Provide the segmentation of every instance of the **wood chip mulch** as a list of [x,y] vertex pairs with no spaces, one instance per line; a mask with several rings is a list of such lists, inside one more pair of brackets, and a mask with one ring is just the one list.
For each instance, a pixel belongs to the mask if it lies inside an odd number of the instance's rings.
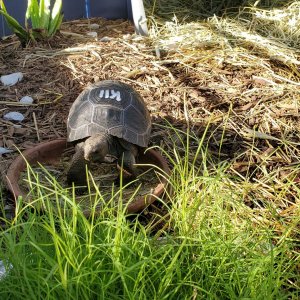
[[[88,84],[107,79],[121,80],[132,85],[144,98],[151,113],[154,123],[151,144],[157,144],[172,152],[174,141],[180,149],[181,143],[174,131],[160,126],[169,124],[185,133],[187,127],[194,136],[201,137],[208,125],[207,142],[210,152],[219,159],[231,160],[233,174],[245,175],[251,173],[257,180],[263,171],[255,166],[265,157],[266,167],[270,172],[277,168],[282,171],[278,176],[286,176],[291,172],[289,167],[300,163],[299,131],[298,109],[297,102],[282,102],[282,107],[278,105],[278,99],[283,96],[289,97],[289,91],[267,97],[261,92],[268,89],[270,84],[267,80],[260,77],[261,70],[259,65],[244,66],[231,63],[232,57],[218,49],[219,55],[223,55],[221,65],[216,58],[205,61],[205,55],[212,49],[204,49],[202,54],[194,57],[184,53],[176,54],[160,52],[162,56],[158,57],[152,42],[148,39],[135,36],[133,26],[128,22],[123,20],[109,21],[97,18],[90,21],[100,25],[97,40],[86,35],[90,28],[87,19],[64,23],[59,34],[49,42],[28,45],[23,50],[15,37],[10,37],[0,42],[0,75],[18,72],[24,73],[24,79],[15,86],[8,87],[0,86],[0,146],[15,149],[15,145],[21,151],[41,142],[60,137],[66,137],[66,120],[70,106],[79,94]],[[19,128],[13,122],[3,120],[3,115],[11,111],[23,112],[25,119]],[[1,175],[4,176],[9,165],[19,152],[15,151],[11,154],[3,155],[0,162]],[[27,94],[34,99],[34,105],[21,105],[18,100]],[[289,148],[281,142],[283,136],[293,143]],[[191,145],[190,152],[197,148],[197,143]],[[280,150],[275,150],[279,144]],[[180,55],[185,56],[181,61]]]

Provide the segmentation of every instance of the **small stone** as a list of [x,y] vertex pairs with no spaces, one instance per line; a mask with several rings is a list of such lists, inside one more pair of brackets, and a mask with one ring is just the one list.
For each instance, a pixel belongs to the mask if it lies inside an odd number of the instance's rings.
[[95,23],[91,24],[90,23],[90,28],[91,30],[95,30],[100,28],[100,25]]
[[0,81],[1,79],[2,84],[6,86],[10,86],[15,85],[15,84],[23,79],[23,74],[20,72],[16,72],[18,73],[14,73],[7,75],[5,75],[1,76]]
[[20,99],[20,103],[25,104],[32,104],[34,100],[33,99],[33,98],[29,96],[25,96]]
[[24,120],[24,115],[18,112],[10,112],[4,115],[4,119],[12,121],[16,121],[20,122]]
[[100,42],[108,42],[112,40],[110,38],[105,36],[106,37],[102,37],[100,40]]
[[4,154],[5,154],[13,152],[13,150],[2,147],[0,147],[0,156]]
[[10,263],[6,264],[8,263],[5,264],[1,259],[0,261],[0,280],[2,280],[6,277],[8,273],[13,267],[14,266]]
[[93,32],[95,31],[91,32],[88,32],[87,35],[92,37],[97,38],[97,34],[98,36],[97,32]]

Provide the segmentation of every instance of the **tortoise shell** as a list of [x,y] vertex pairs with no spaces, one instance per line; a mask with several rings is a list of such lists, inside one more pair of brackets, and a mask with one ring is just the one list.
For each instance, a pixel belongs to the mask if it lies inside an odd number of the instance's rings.
[[74,102],[70,110],[67,123],[68,137],[68,141],[72,142],[80,140],[101,132],[109,134],[125,140],[141,147],[147,147],[149,141],[151,129],[151,121],[149,112],[143,99],[132,87],[124,83],[117,81],[106,80],[90,86],[82,92]]

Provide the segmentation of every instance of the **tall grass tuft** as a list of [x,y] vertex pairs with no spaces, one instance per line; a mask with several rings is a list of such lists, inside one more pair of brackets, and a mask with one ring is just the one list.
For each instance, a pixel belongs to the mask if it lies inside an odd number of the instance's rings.
[[[231,186],[226,163],[213,164],[203,138],[199,139],[192,135],[175,132],[177,146],[167,155],[173,169],[170,180],[171,190],[164,201],[169,219],[169,229],[151,233],[151,226],[142,226],[137,219],[129,221],[120,202],[114,206],[104,203],[99,215],[86,218],[75,201],[54,179],[50,188],[36,185],[37,199],[46,208],[43,214],[33,207],[22,203],[21,198],[16,209],[16,215],[9,227],[0,233],[0,258],[7,266],[7,274],[0,279],[0,299],[259,299],[296,299],[300,296],[297,287],[297,261],[300,257],[293,252],[295,241],[289,238],[279,242],[275,231],[257,220],[254,211],[244,204],[242,194]],[[96,200],[101,198],[101,192],[97,191]],[[190,155],[193,149],[192,161]]]

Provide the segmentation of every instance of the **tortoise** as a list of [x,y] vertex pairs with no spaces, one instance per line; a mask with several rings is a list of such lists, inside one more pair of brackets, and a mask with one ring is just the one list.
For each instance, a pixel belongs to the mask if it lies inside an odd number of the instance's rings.
[[74,102],[70,109],[67,122],[67,128],[68,142],[75,144],[75,153],[71,160],[69,168],[67,172],[67,181],[70,186],[74,182],[75,185],[86,186],[86,165],[89,165],[90,161],[103,162],[107,161],[108,155],[115,157],[119,166],[123,166],[133,179],[137,176],[136,159],[140,151],[148,146],[151,130],[151,121],[150,114],[142,97],[129,85],[119,81],[113,80],[104,80],[90,86],[83,91]]

